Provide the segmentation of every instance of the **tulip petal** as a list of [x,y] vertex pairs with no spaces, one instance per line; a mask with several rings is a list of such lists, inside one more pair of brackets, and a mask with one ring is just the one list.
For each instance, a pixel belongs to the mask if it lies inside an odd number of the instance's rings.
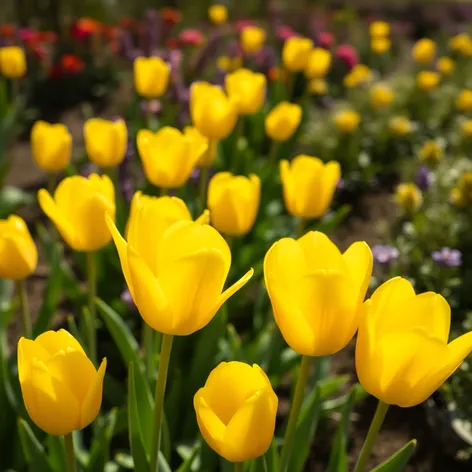
[[330,161],[324,165],[323,169],[320,175],[321,183],[321,192],[319,204],[320,212],[325,213],[332,200],[339,180],[341,176],[341,168],[339,163],[335,161]]
[[347,266],[353,283],[358,293],[358,302],[359,304],[363,302],[366,292],[368,288],[373,268],[373,257],[369,246],[364,242],[355,242],[344,252],[342,256]]
[[38,344],[50,354],[48,355],[53,355],[62,350],[66,350],[69,348],[80,352],[85,355],[85,352],[79,342],[67,331],[63,329],[56,331],[47,331],[43,333],[36,338],[34,342]]
[[84,428],[94,421],[100,410],[102,401],[103,382],[108,360],[104,358],[101,363],[99,369],[95,374],[93,381],[88,386],[88,391],[82,404],[80,420],[80,429]]
[[194,397],[194,406],[196,413],[197,420],[199,428],[205,440],[214,451],[221,455],[223,444],[223,438],[226,427],[207,404],[203,396],[203,389],[199,389]]
[[28,369],[31,365],[32,359],[36,359],[43,362],[47,360],[50,356],[49,352],[45,349],[38,343],[32,340],[21,337],[18,343],[17,354],[18,372],[20,383],[28,376]]
[[210,219],[210,211],[207,209],[205,209],[201,215],[195,220],[196,223],[204,225],[209,225]]

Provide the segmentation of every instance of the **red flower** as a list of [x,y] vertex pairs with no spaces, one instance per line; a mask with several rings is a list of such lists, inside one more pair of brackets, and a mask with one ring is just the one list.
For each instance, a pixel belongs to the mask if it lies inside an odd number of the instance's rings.
[[76,74],[82,71],[84,64],[83,60],[74,54],[64,54],[61,58],[60,62],[60,66],[61,70],[64,74]]
[[4,37],[13,37],[15,33],[16,28],[15,25],[7,24],[5,24],[0,26],[0,35]]
[[277,37],[283,41],[284,41],[292,37],[297,36],[297,34],[290,26],[282,25],[278,27],[277,28],[276,33]]
[[161,16],[165,23],[172,25],[175,25],[181,22],[182,16],[181,12],[179,10],[172,8],[166,7],[161,9]]
[[38,39],[41,42],[55,43],[57,40],[57,35],[55,32],[51,31],[40,31],[37,33]]
[[180,47],[180,43],[179,39],[174,37],[169,37],[171,38],[166,39],[165,44],[167,48],[172,49],[177,49]]
[[333,34],[329,32],[320,32],[317,38],[317,42],[319,46],[326,49],[330,49],[334,44],[335,40],[335,38]]
[[198,46],[202,44],[204,40],[202,33],[198,30],[189,28],[190,29],[185,29],[181,31],[178,37],[179,41],[184,45],[189,46]]
[[247,27],[252,26],[255,24],[252,20],[246,19],[242,20],[236,21],[235,28],[238,32],[240,32]]
[[359,61],[357,50],[353,46],[346,44],[344,44],[337,47],[335,55],[336,59],[343,63],[350,69],[356,65]]
[[98,21],[88,17],[84,17],[79,19],[72,27],[72,35],[77,39],[83,39],[88,37],[93,34],[101,31],[102,26]]

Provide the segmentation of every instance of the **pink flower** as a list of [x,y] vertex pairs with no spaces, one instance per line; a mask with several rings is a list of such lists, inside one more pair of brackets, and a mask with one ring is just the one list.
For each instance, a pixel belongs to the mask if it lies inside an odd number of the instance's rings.
[[335,38],[333,34],[329,32],[323,31],[325,32],[320,32],[317,36],[317,44],[321,47],[326,49],[330,49],[334,44],[335,42]]
[[297,34],[290,26],[282,25],[278,27],[277,28],[276,33],[277,37],[283,41],[287,40],[291,37],[297,36]]
[[242,20],[236,21],[235,28],[238,32],[240,32],[247,27],[252,26],[255,24],[252,20],[246,19]]
[[357,64],[359,60],[357,50],[353,46],[346,44],[342,44],[336,49],[335,58],[346,65],[350,69]]
[[198,46],[202,44],[204,40],[202,33],[198,30],[189,28],[190,29],[185,29],[181,31],[178,37],[179,41],[184,45],[189,46]]

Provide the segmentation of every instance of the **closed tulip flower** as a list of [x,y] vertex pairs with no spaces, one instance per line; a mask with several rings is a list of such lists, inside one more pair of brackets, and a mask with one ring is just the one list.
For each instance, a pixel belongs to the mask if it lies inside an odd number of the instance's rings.
[[408,211],[416,210],[422,205],[423,199],[421,190],[413,183],[401,183],[397,188],[395,198],[396,203],[402,208]]
[[68,166],[71,156],[72,138],[67,128],[64,124],[52,124],[39,120],[33,125],[31,133],[31,146],[33,158],[38,167],[49,172],[57,172],[63,170]]
[[65,330],[47,331],[33,340],[21,338],[18,343],[18,374],[24,403],[31,420],[41,429],[49,434],[58,436],[68,434],[75,430],[80,430],[92,423],[98,414],[101,406],[103,381],[107,363],[105,357],[97,371],[77,340]]
[[311,79],[308,85],[308,89],[311,94],[316,95],[324,95],[327,93],[328,89],[328,85],[325,79],[318,79],[314,78],[316,79]]
[[227,9],[224,5],[218,4],[216,4],[209,7],[208,14],[210,20],[213,24],[218,25],[225,23],[227,20],[228,14]]
[[336,126],[341,132],[346,133],[351,133],[355,131],[358,127],[360,123],[361,118],[358,112],[351,110],[344,110],[337,113],[334,118]]
[[201,156],[197,162],[197,167],[201,168],[208,167],[212,165],[216,158],[217,152],[218,141],[213,139],[209,139],[205,136],[199,132],[197,128],[190,126],[186,126],[184,129],[184,134],[191,137],[194,141],[194,145],[197,147],[205,147],[208,149]]
[[115,167],[121,164],[124,159],[126,153],[128,141],[128,133],[126,123],[121,119],[115,121],[111,121],[99,118],[93,118],[86,121],[84,128],[85,146],[89,160],[101,167],[106,168]]
[[36,269],[38,257],[36,246],[25,222],[20,216],[12,215],[5,220],[0,220],[0,277],[2,278],[20,281],[30,276]]
[[456,103],[457,108],[461,111],[464,112],[468,112],[472,111],[472,90],[468,89],[466,89],[462,91],[461,92],[457,98]]
[[440,77],[438,73],[431,71],[422,71],[417,74],[416,80],[418,88],[423,91],[428,92],[435,89],[438,85],[440,81]]
[[267,115],[265,119],[265,126],[266,134],[273,140],[279,142],[286,141],[292,137],[300,124],[302,119],[302,109],[299,105],[283,101],[282,101],[273,108]]
[[183,185],[188,180],[193,169],[201,157],[207,150],[208,144],[196,136],[192,131],[188,130],[183,133],[175,128],[167,126],[162,128],[155,133],[149,130],[139,130],[137,136],[137,146],[147,179],[154,185],[164,188],[177,188]]
[[439,163],[443,159],[444,155],[444,146],[438,141],[434,140],[430,140],[425,142],[420,151],[419,156],[422,161],[430,165],[435,165]]
[[110,242],[111,236],[106,224],[105,217],[106,211],[114,220],[115,216],[115,196],[113,184],[108,176],[104,175],[91,174],[88,178],[80,176],[67,177],[59,183],[53,197],[44,189],[39,190],[38,195],[39,203],[42,209],[53,222],[68,245],[74,250],[90,252],[100,249]]
[[417,41],[413,47],[412,53],[415,61],[420,64],[426,64],[431,62],[434,58],[436,54],[436,43],[432,40],[428,38],[424,38]]
[[311,52],[313,48],[313,43],[311,39],[294,36],[289,38],[284,42],[282,54],[282,58],[284,66],[286,69],[292,72],[299,72],[304,70],[307,64]]
[[134,82],[137,93],[141,96],[148,99],[157,98],[163,95],[167,91],[170,73],[170,65],[158,57],[139,57],[134,60]]
[[463,121],[461,124],[461,129],[463,137],[468,138],[468,139],[472,138],[472,119],[470,119]]
[[376,38],[381,38],[388,37],[390,34],[390,27],[389,23],[382,21],[374,21],[376,22],[372,22],[369,26],[369,33],[371,37]]
[[331,204],[336,187],[341,175],[339,162],[331,161],[325,164],[318,158],[305,155],[299,155],[293,159],[290,163],[286,160],[280,161],[280,169],[285,205],[290,214],[302,218],[318,218],[324,215]]
[[415,406],[426,400],[459,366],[472,350],[472,332],[466,333],[448,344],[451,317],[450,306],[442,296],[433,292],[416,294],[410,282],[403,278],[396,277],[381,285],[364,304],[361,314],[356,347],[356,368],[358,377],[365,390],[385,403],[406,407]]
[[199,389],[194,397],[194,406],[200,431],[205,440],[213,450],[230,462],[243,462],[256,458],[265,454],[269,448],[273,438],[278,404],[278,398],[274,392],[267,376],[261,368],[255,364],[251,366],[241,362],[221,362],[210,374],[203,388]]
[[449,40],[449,46],[452,51],[459,54],[467,57],[472,55],[472,39],[469,34],[465,33],[461,33],[453,37]]
[[383,54],[389,51],[391,47],[391,42],[389,38],[377,37],[376,38],[372,38],[371,43],[371,50],[377,54]]
[[266,35],[265,31],[261,28],[256,26],[247,26],[241,31],[240,38],[240,43],[243,50],[245,54],[254,54],[258,52],[262,47],[266,39]]
[[331,67],[332,59],[331,53],[327,50],[322,48],[315,48],[309,53],[305,69],[305,74],[308,79],[319,78],[324,78],[328,73]]
[[394,99],[394,94],[393,90],[389,87],[381,84],[376,84],[371,90],[370,96],[372,108],[379,109],[385,108],[391,105]]
[[446,76],[447,76],[451,75],[454,71],[455,67],[455,62],[452,58],[445,56],[438,58],[437,64],[437,68],[440,73]]
[[413,126],[410,120],[405,116],[396,116],[391,118],[389,122],[389,126],[391,130],[395,135],[400,136],[404,136],[412,131]]
[[[176,221],[161,235],[162,223],[142,206],[128,226],[128,242],[123,239],[116,228],[111,218],[107,219],[108,224],[120,257],[123,272],[133,299],[144,321],[155,330],[168,335],[189,335],[207,325],[224,302],[247,282],[253,274],[252,269],[236,283],[224,291],[222,290],[230,269],[231,261],[231,253],[227,243],[217,230],[199,221]],[[138,235],[140,243],[134,242],[132,234]]]
[[324,233],[310,231],[298,240],[284,238],[272,245],[264,258],[264,272],[265,282],[272,305],[275,320],[287,344],[299,354],[311,356],[322,356],[334,354],[344,348],[352,339],[358,327],[360,309],[368,287],[372,271],[373,261],[372,254],[367,244],[363,242],[355,242],[342,254]]
[[17,79],[23,77],[26,73],[26,59],[24,51],[22,48],[15,46],[7,46],[5,47],[0,47],[0,74],[10,79]]
[[193,124],[202,134],[211,139],[215,139],[220,140],[226,138],[232,131],[236,123],[238,106],[236,102],[226,95],[220,87],[204,82],[196,82],[192,84],[190,95],[190,111]]
[[260,178],[252,173],[249,177],[239,176],[235,176],[228,172],[221,172],[214,175],[210,181],[208,191],[208,206],[211,216],[212,225],[221,233],[231,236],[242,236],[249,232],[253,227],[259,207],[260,199]]
[[264,104],[266,93],[266,78],[264,74],[260,73],[256,73],[248,69],[242,68],[226,75],[225,80],[226,91],[231,100],[235,102],[239,114],[245,115],[257,113]]
[[349,73],[345,76],[343,81],[345,86],[349,88],[354,88],[360,85],[362,85],[370,81],[372,77],[372,73],[371,69],[367,66],[363,64],[356,64]]

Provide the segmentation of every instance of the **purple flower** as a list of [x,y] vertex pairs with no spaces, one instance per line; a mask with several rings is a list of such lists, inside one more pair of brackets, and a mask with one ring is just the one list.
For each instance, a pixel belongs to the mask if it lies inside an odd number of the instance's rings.
[[375,245],[372,249],[373,256],[375,261],[381,265],[389,266],[393,262],[399,257],[399,253],[398,249],[391,246],[385,245]]
[[133,300],[130,292],[128,288],[125,288],[121,294],[121,299],[131,310],[136,311],[137,309],[135,304]]
[[462,255],[460,251],[456,249],[452,249],[448,247],[444,247],[437,251],[432,252],[432,259],[439,265],[443,267],[453,268],[461,265],[462,261]]
[[415,177],[415,182],[418,187],[423,191],[427,190],[431,185],[432,183],[433,174],[432,173],[428,167],[424,165],[419,168]]

